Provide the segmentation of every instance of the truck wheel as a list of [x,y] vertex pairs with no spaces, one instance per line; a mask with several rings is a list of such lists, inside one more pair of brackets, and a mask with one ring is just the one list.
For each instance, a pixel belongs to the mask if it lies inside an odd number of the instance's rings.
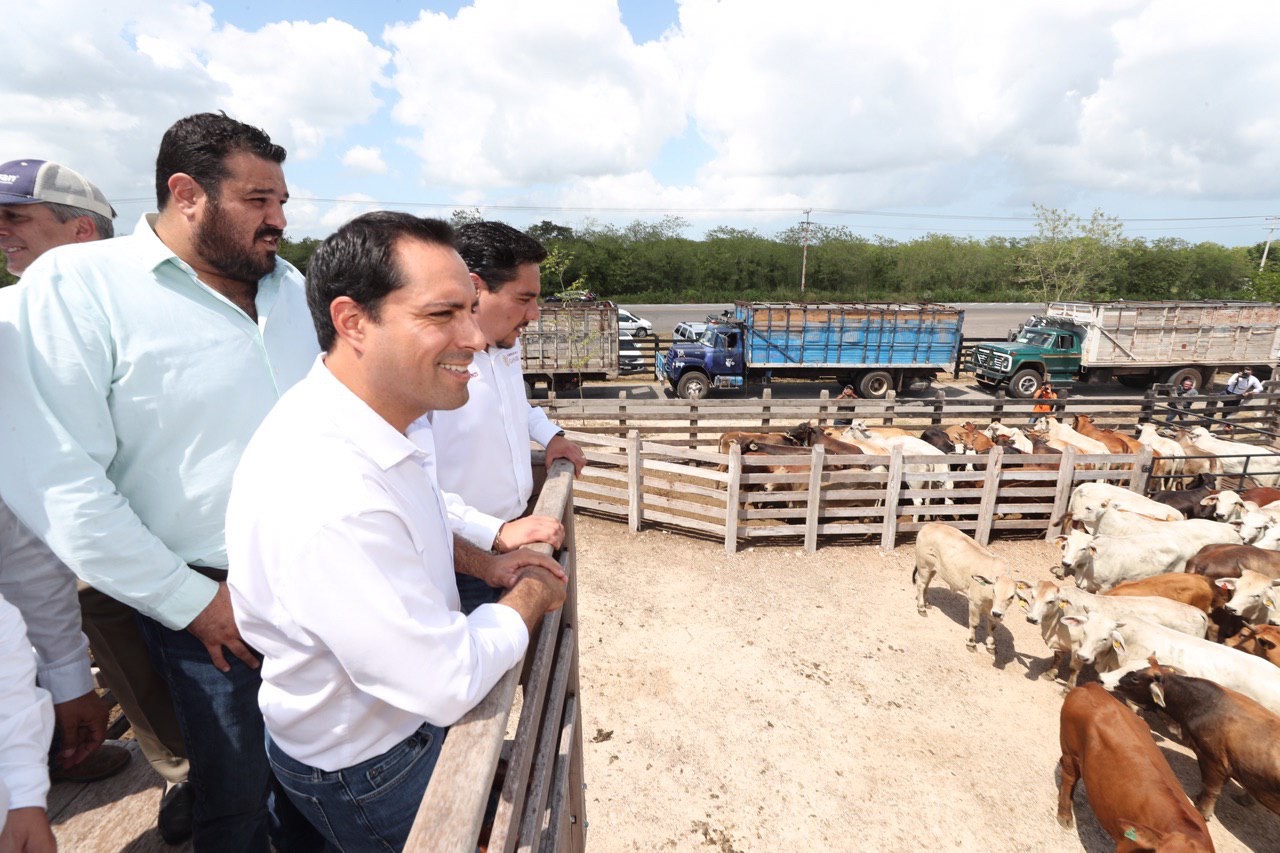
[[1012,378],[1009,383],[1010,396],[1021,399],[1031,399],[1039,389],[1043,380],[1041,375],[1036,369],[1029,368],[1018,371]]
[[709,389],[709,381],[706,375],[695,371],[691,371],[682,376],[677,385],[677,394],[680,398],[690,400],[700,400],[706,397]]
[[1198,391],[1204,386],[1204,378],[1199,368],[1193,367],[1183,367],[1174,369],[1169,372],[1166,382],[1176,387],[1186,378],[1191,378],[1194,386]]
[[894,384],[893,377],[889,372],[876,370],[865,373],[861,378],[858,385],[858,391],[863,398],[872,399],[880,399],[885,397],[888,391],[892,389]]

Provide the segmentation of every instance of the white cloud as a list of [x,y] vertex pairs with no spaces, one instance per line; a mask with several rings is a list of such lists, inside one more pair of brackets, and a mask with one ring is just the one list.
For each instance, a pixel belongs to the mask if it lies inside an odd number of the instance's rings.
[[356,170],[376,174],[384,174],[388,171],[386,163],[383,159],[381,149],[377,147],[354,146],[345,152],[342,158],[343,165]]
[[528,3],[517,0],[479,0],[453,18],[423,11],[416,21],[389,27],[384,37],[395,53],[392,83],[399,96],[392,117],[414,131],[404,141],[422,160],[426,181],[461,186],[498,186],[559,181],[574,176],[625,173],[642,167],[685,125],[684,86],[659,44],[636,45],[623,25],[615,3],[586,0]]

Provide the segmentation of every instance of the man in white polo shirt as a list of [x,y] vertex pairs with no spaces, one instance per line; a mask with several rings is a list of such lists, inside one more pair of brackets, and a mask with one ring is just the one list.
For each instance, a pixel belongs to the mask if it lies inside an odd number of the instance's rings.
[[[307,297],[323,354],[306,377],[282,397],[250,441],[234,477],[226,524],[230,585],[237,623],[245,640],[263,654],[260,702],[268,734],[268,755],[282,786],[304,814],[336,849],[402,849],[449,726],[479,702],[505,672],[521,660],[538,620],[564,602],[564,577],[554,560],[525,549],[494,556],[454,538],[435,476],[436,464],[428,434],[411,440],[405,432],[428,411],[457,408],[467,401],[471,358],[485,343],[472,314],[477,296],[445,222],[383,211],[358,217],[327,238],[309,262]],[[454,579],[455,567],[508,590],[499,601],[462,615]],[[449,452],[484,452],[470,446]]]
[[[467,264],[479,298],[476,320],[485,338],[485,348],[475,354],[469,401],[459,409],[431,413],[431,427],[439,452],[439,476],[456,532],[481,548],[502,551],[538,540],[559,547],[564,531],[558,519],[524,515],[533,490],[530,441],[546,447],[546,466],[559,457],[570,460],[579,474],[587,461],[581,449],[538,407],[530,405],[525,395],[519,334],[539,316],[540,266],[547,253],[537,240],[503,222],[485,221],[464,225],[457,230],[457,250]],[[502,591],[461,573],[456,580],[464,614],[485,602],[496,601]]]

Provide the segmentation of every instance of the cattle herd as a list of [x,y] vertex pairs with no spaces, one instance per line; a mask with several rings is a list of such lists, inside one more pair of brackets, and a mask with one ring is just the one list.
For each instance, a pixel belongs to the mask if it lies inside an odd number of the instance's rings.
[[[1063,552],[1056,582],[1027,583],[1004,569],[996,555],[959,530],[938,522],[923,525],[916,540],[914,580],[919,613],[926,614],[925,593],[934,576],[969,599],[968,648],[975,649],[980,628],[992,650],[994,625],[1015,605],[1037,626],[1055,661],[1044,677],[1064,677],[1067,692],[1060,719],[1061,754],[1058,817],[1063,826],[1072,826],[1072,792],[1081,778],[1098,822],[1116,841],[1118,850],[1203,851],[1214,849],[1206,826],[1225,781],[1232,777],[1260,804],[1280,814],[1280,549],[1280,493],[1268,486],[1242,491],[1215,490],[1204,478],[1192,488],[1155,494],[1159,501],[1104,482],[1081,483],[1072,493],[1057,542]],[[1197,756],[1203,785],[1192,806],[1143,721],[1129,705],[1168,715]],[[1102,684],[1075,685],[1085,666],[1095,668]]]

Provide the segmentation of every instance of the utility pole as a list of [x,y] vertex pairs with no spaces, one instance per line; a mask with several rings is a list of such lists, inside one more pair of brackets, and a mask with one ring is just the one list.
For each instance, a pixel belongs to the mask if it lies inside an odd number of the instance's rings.
[[1269,233],[1260,264],[1259,271],[1262,272],[1264,268],[1277,224],[1277,218],[1273,216],[1270,219]]
[[810,219],[811,209],[805,209],[805,214],[806,218],[804,222],[805,230],[804,230],[802,254],[802,269],[800,285],[800,291],[803,298],[805,290],[807,266],[807,250],[811,224]]

